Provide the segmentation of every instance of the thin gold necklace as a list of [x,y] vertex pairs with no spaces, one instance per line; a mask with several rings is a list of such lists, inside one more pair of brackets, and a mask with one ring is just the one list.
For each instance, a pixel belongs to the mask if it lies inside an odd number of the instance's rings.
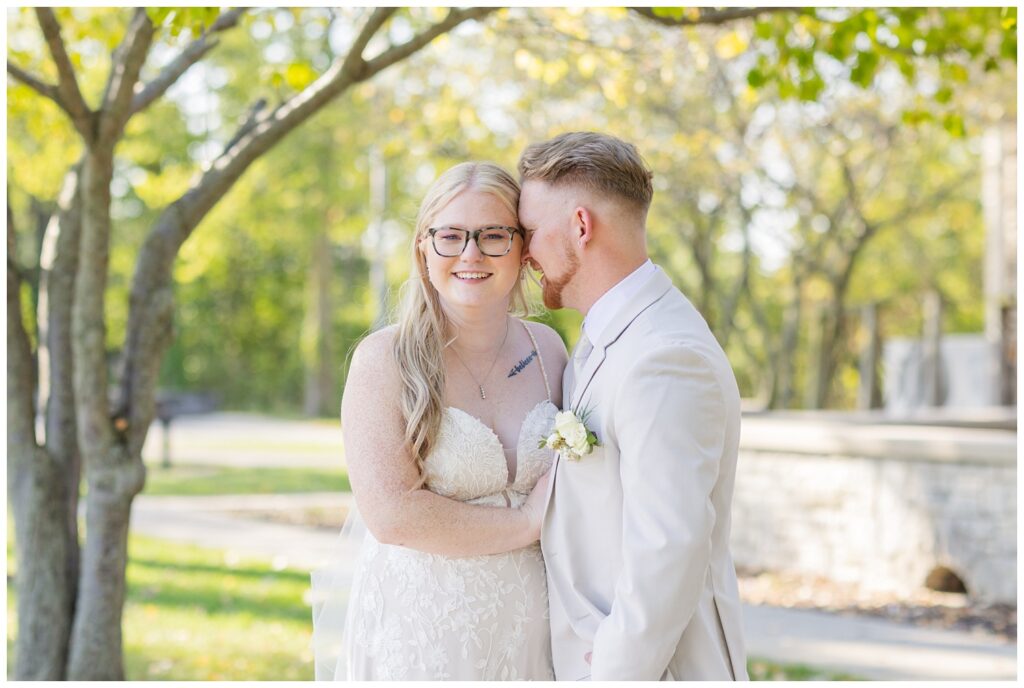
[[[487,399],[486,394],[483,386],[480,381],[476,378],[472,371],[459,354],[456,348],[452,344],[451,348],[461,365],[465,368],[478,387],[482,401]],[[508,318],[506,318],[506,330],[501,344],[498,349],[492,364],[483,378],[484,381],[487,381],[506,342],[509,330],[509,325]]]

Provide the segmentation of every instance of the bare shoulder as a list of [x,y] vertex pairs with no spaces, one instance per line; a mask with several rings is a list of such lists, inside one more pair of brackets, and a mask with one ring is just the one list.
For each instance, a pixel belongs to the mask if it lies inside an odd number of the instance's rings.
[[528,321],[527,326],[534,335],[540,348],[542,349],[541,353],[547,358],[560,362],[564,364],[568,357],[566,346],[558,332],[551,327],[545,324],[533,321]]
[[391,325],[369,334],[358,343],[352,357],[352,366],[357,367],[375,366],[393,361],[393,349],[395,340],[398,334],[398,325]]
[[397,334],[397,326],[393,325],[371,333],[358,343],[352,356],[345,387],[345,397],[360,396],[364,393],[377,392],[388,390],[398,384],[398,373],[393,354],[394,341]]

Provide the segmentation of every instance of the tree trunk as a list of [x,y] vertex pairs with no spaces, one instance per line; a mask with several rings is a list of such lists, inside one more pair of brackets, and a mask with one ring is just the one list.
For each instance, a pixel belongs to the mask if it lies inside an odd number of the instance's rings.
[[780,409],[787,409],[792,406],[794,394],[794,364],[798,346],[798,338],[801,319],[802,299],[802,283],[798,279],[793,286],[793,296],[784,313],[781,337],[776,368],[776,391],[772,399],[771,408]]
[[86,542],[82,557],[79,584],[68,665],[68,680],[123,680],[124,674],[122,655],[121,618],[124,600],[128,529],[131,500],[143,487],[145,471],[140,457],[128,454],[125,419],[115,419],[112,427],[109,408],[104,303],[109,257],[110,221],[110,183],[113,172],[112,148],[95,146],[86,153],[82,170],[82,223],[72,316],[74,381],[78,433],[88,487],[86,503]]
[[68,680],[124,680],[121,621],[126,589],[125,578],[131,501],[144,485],[145,469],[140,456],[129,456],[122,446],[112,446],[106,456],[102,457],[103,466],[92,466],[87,461],[86,537],[68,668]]
[[62,465],[41,448],[33,447],[23,454],[16,456],[9,446],[9,467],[8,497],[12,508],[15,526],[15,554],[18,625],[15,649],[15,680],[63,680],[74,599],[71,565],[74,560],[67,532],[68,502]]
[[804,383],[804,408],[815,410],[822,408],[823,400],[822,393],[823,383],[822,379],[825,355],[825,342],[829,316],[826,304],[818,302],[812,305],[811,328],[808,347],[809,357],[807,368],[807,377]]
[[80,162],[67,174],[58,199],[58,209],[48,225],[43,239],[40,260],[40,297],[37,313],[39,332],[39,371],[37,413],[45,418],[43,442],[49,454],[63,466],[67,497],[69,564],[72,588],[77,584],[79,552],[77,511],[81,473],[81,460],[78,445],[73,382],[71,315],[81,225]]
[[[66,184],[68,207],[79,207],[57,223],[51,235],[47,303],[38,306],[41,327],[46,322],[46,384],[39,393],[40,409],[45,409],[48,452],[36,445],[33,396],[35,365],[20,314],[20,277],[8,262],[8,453],[19,553],[19,589],[27,585],[24,604],[52,603],[45,608],[20,607],[19,653],[26,657],[19,670],[30,671],[35,664],[48,668],[30,677],[60,678],[65,665],[67,680],[124,679],[121,628],[131,502],[145,482],[141,451],[155,411],[155,390],[160,360],[170,341],[173,300],[171,271],[179,248],[196,226],[250,166],[284,136],[352,86],[405,59],[465,21],[482,18],[498,8],[451,9],[444,19],[367,61],[362,53],[397,9],[374,8],[345,57],[336,61],[317,81],[274,110],[253,120],[184,196],[164,210],[141,249],[133,278],[119,395],[113,410],[109,397],[104,306],[110,246],[110,184],[113,172],[113,151],[130,116],[160,96],[207,48],[190,46],[143,89],[137,89],[139,72],[151,46],[154,29],[144,10],[135,10],[124,40],[113,54],[111,73],[98,110],[92,111],[83,99],[53,11],[37,7],[36,14],[58,73],[58,85],[50,87],[22,71],[20,79],[65,110],[83,140],[87,153]],[[86,501],[86,545],[81,557],[76,597],[72,567],[78,554],[74,502],[79,488],[78,455],[90,489]],[[8,251],[13,254],[13,232],[9,214]],[[50,573],[29,578],[37,564]],[[74,608],[69,639],[64,623]],[[33,519],[38,507],[46,516]]]
[[[61,467],[36,441],[33,399],[36,377],[31,348],[22,320],[20,278],[8,262],[7,281],[7,425],[8,497],[15,523],[16,588],[19,623],[15,650],[16,658],[14,678],[20,680],[59,680],[63,678],[73,595],[71,574],[68,570],[67,501]],[[13,256],[15,232],[12,213],[8,207],[8,253]]]
[[878,364],[880,356],[881,346],[878,318],[878,307],[875,302],[862,307],[861,323],[866,333],[866,342],[860,354],[859,372],[860,376],[857,401],[857,408],[861,410],[870,410],[880,407],[880,398],[878,380]]
[[332,327],[333,305],[331,301],[332,251],[325,227],[320,229],[314,239],[310,265],[308,273],[306,313],[304,321],[303,348],[307,372],[304,409],[308,416],[326,416],[334,414],[335,409],[331,408],[331,401],[337,385]]

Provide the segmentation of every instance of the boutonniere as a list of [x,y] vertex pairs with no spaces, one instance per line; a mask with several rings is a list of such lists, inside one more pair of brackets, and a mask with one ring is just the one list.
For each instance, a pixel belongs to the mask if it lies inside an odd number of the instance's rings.
[[570,461],[578,461],[592,452],[594,447],[600,445],[597,436],[585,426],[589,411],[584,411],[579,417],[573,411],[561,411],[556,414],[554,426],[550,434],[546,438],[542,437],[539,442],[539,447],[546,447],[559,452]]

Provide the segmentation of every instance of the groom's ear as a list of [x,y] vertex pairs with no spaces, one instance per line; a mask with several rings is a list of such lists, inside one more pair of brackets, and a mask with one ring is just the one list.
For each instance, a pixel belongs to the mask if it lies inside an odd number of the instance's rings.
[[588,208],[581,206],[577,206],[573,212],[573,221],[574,239],[580,248],[582,248],[593,239],[594,225],[594,219]]

